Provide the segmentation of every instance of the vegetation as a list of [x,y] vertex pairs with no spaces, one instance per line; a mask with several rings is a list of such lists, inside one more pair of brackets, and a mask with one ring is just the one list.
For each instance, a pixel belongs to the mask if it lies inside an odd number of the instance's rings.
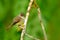
[[[29,4],[30,0],[0,0],[0,40],[20,40],[21,34],[21,32],[17,32],[17,28],[16,30],[17,25],[13,25],[12,29],[11,27],[10,30],[6,30],[6,29],[12,22],[12,21],[14,18],[15,17],[21,13],[25,14],[23,15],[26,16],[27,9]],[[36,2],[39,7],[40,8],[42,21],[44,25],[47,36],[48,40],[60,40],[60,0],[36,0]],[[32,5],[32,8],[31,8],[29,16],[26,27],[26,33],[30,34],[28,35],[32,35],[32,36],[42,40],[44,40],[44,33],[43,33],[41,25],[40,24],[42,23],[38,22],[41,20],[39,20],[37,8],[34,8],[34,5]],[[26,34],[24,37],[24,40],[34,40],[30,38],[29,38]]]

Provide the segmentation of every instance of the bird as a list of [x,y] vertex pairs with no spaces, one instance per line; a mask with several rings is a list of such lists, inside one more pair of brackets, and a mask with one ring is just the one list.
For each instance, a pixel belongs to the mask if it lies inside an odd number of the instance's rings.
[[12,22],[7,28],[8,31],[12,26],[13,28],[13,25],[18,24],[17,30],[20,31],[22,28],[23,30],[24,24],[24,22],[25,18],[23,13],[20,13],[19,15],[14,18],[13,18]]

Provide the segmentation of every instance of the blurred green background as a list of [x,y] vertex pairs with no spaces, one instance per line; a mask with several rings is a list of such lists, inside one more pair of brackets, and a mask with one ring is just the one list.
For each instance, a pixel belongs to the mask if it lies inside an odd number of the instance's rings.
[[[0,0],[0,40],[19,40],[20,36],[20,33],[16,31],[15,25],[13,28],[10,29],[12,30],[6,31],[6,27],[8,27],[15,16],[16,16],[22,12],[23,12],[25,16],[26,12],[26,11],[30,0]],[[60,0],[36,0],[37,3],[41,9],[42,16],[43,22],[45,26],[46,31],[48,39],[49,40],[60,40]],[[44,40],[44,36],[39,22],[37,11],[35,8],[32,8],[30,12],[29,19],[28,18],[27,28],[26,32],[31,35],[35,37],[40,38],[42,40]],[[24,40],[33,40],[31,39],[26,36],[24,36]]]

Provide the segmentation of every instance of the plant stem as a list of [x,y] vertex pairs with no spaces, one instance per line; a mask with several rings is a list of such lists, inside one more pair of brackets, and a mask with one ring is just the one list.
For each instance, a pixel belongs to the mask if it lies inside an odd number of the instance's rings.
[[36,9],[38,10],[38,15],[40,22],[42,29],[44,35],[44,39],[47,40],[47,36],[46,33],[43,22],[42,21],[41,15],[40,8]]
[[34,37],[26,33],[25,34],[25,35],[32,39],[37,40],[41,40],[39,39]]
[[28,21],[29,13],[30,10],[33,2],[33,0],[30,0],[29,7],[28,5],[26,16],[24,24],[24,27],[22,31],[20,40],[25,40],[23,39],[25,34],[27,22]]

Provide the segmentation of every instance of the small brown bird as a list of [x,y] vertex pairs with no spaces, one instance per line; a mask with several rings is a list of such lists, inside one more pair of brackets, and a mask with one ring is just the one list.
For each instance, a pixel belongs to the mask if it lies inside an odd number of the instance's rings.
[[14,25],[18,23],[20,24],[17,26],[22,26],[23,23],[24,25],[24,19],[25,19],[23,14],[20,14],[14,18],[12,22],[7,29],[8,30],[9,29]]

